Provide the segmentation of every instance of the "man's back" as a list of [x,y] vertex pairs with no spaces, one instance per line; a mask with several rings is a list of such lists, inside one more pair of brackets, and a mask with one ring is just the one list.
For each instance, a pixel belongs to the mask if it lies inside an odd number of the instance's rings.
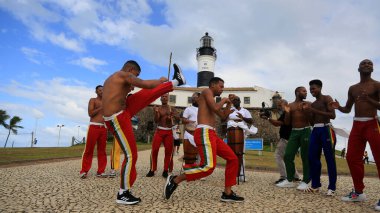
[[109,77],[108,77],[104,83],[103,90],[103,112],[105,117],[110,116],[124,109],[125,107],[125,99],[127,95],[131,90],[131,85],[127,83],[126,78],[127,73],[122,71],[118,71],[113,74]]

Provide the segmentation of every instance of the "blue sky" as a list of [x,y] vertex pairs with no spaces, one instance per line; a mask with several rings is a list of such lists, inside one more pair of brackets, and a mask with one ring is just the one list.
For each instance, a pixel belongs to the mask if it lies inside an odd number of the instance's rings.
[[[102,84],[106,77],[121,67],[126,60],[133,59],[139,62],[143,71],[140,78],[151,79],[167,76],[168,56],[173,51],[173,62],[180,64],[186,75],[190,86],[195,86],[197,63],[195,57],[200,38],[208,31],[214,39],[218,57],[216,63],[215,74],[227,80],[225,85],[230,87],[245,86],[251,87],[255,85],[284,92],[287,100],[294,100],[294,88],[301,85],[306,86],[311,79],[320,78],[324,83],[323,91],[344,104],[347,99],[348,87],[359,80],[357,69],[359,62],[363,59],[368,58],[374,61],[375,71],[372,78],[380,80],[380,72],[377,68],[380,63],[380,26],[378,22],[380,18],[380,2],[375,0],[351,1],[336,0],[306,1],[289,0],[285,1],[259,1],[249,0],[236,2],[224,0],[200,1],[130,0],[126,1],[62,0],[58,1],[48,0],[0,0],[0,70],[2,77],[0,81],[0,108],[4,109],[11,115],[18,115],[23,117],[21,135],[11,137],[9,143],[14,142],[15,146],[29,146],[30,132],[37,128],[38,146],[56,146],[58,138],[57,124],[64,124],[61,134],[61,146],[68,146],[73,135],[82,137],[86,134],[88,121],[87,106],[89,98],[95,96],[94,89],[96,85]],[[333,123],[340,127],[351,128],[353,114],[345,114],[337,113],[338,117]],[[6,131],[0,129],[0,146],[6,137]],[[309,94],[308,100],[314,100]]]

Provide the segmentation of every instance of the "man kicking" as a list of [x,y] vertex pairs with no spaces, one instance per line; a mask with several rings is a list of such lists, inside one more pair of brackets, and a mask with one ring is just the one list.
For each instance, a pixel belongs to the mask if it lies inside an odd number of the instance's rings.
[[[174,64],[174,75],[172,81],[168,81],[165,77],[155,80],[143,80],[138,77],[141,71],[140,67],[137,62],[131,60],[126,62],[120,71],[118,71],[108,77],[104,83],[103,92],[103,113],[106,126],[112,133],[121,147],[125,157],[122,165],[120,183],[120,189],[117,195],[116,203],[125,204],[129,205],[138,203],[142,200],[132,195],[131,190],[137,175],[135,166],[137,159],[137,150],[136,143],[133,132],[131,120],[132,116],[145,107],[164,94],[172,91],[174,86],[179,86],[185,84],[185,79],[178,65]],[[133,87],[137,87],[142,88],[139,92],[127,97],[127,94],[131,91]]]
[[[164,191],[164,195],[166,199],[169,199],[179,183],[185,180],[190,181],[196,180],[208,176],[215,170],[217,155],[227,160],[225,174],[225,189],[221,197],[221,201],[226,202],[241,202],[245,199],[236,195],[231,189],[232,185],[236,185],[236,177],[238,170],[238,159],[236,155],[224,141],[217,136],[215,129],[216,120],[215,119],[215,114],[224,119],[231,113],[231,103],[228,98],[224,98],[218,103],[215,102],[214,97],[219,96],[223,92],[224,82],[221,78],[213,77],[209,83],[209,88],[203,90],[199,98],[198,115],[197,117],[198,123],[197,127],[194,133],[195,142],[198,149],[201,160],[199,164],[184,164],[184,174],[177,176],[168,175]],[[222,110],[222,106],[227,103],[227,107]]]

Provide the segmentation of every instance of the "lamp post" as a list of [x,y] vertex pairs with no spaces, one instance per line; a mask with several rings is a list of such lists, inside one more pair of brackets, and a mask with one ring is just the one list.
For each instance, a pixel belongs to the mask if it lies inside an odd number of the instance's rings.
[[59,130],[58,143],[58,148],[59,146],[60,138],[61,128],[65,126],[62,124],[61,125],[57,125],[58,128],[59,126]]
[[79,133],[80,125],[78,125],[78,137],[77,135],[78,139],[76,140],[79,140]]

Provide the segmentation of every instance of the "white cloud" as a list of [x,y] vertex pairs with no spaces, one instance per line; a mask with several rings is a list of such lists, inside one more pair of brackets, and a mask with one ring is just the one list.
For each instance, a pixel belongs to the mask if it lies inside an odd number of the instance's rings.
[[26,47],[22,47],[21,50],[21,51],[25,56],[27,59],[33,63],[41,65],[41,64],[48,65],[50,65],[49,66],[54,64],[53,62],[45,53],[33,48]]
[[95,72],[97,71],[97,67],[102,65],[106,65],[107,63],[107,62],[102,60],[91,57],[84,57],[77,60],[72,61],[71,63],[84,67],[90,70]]

